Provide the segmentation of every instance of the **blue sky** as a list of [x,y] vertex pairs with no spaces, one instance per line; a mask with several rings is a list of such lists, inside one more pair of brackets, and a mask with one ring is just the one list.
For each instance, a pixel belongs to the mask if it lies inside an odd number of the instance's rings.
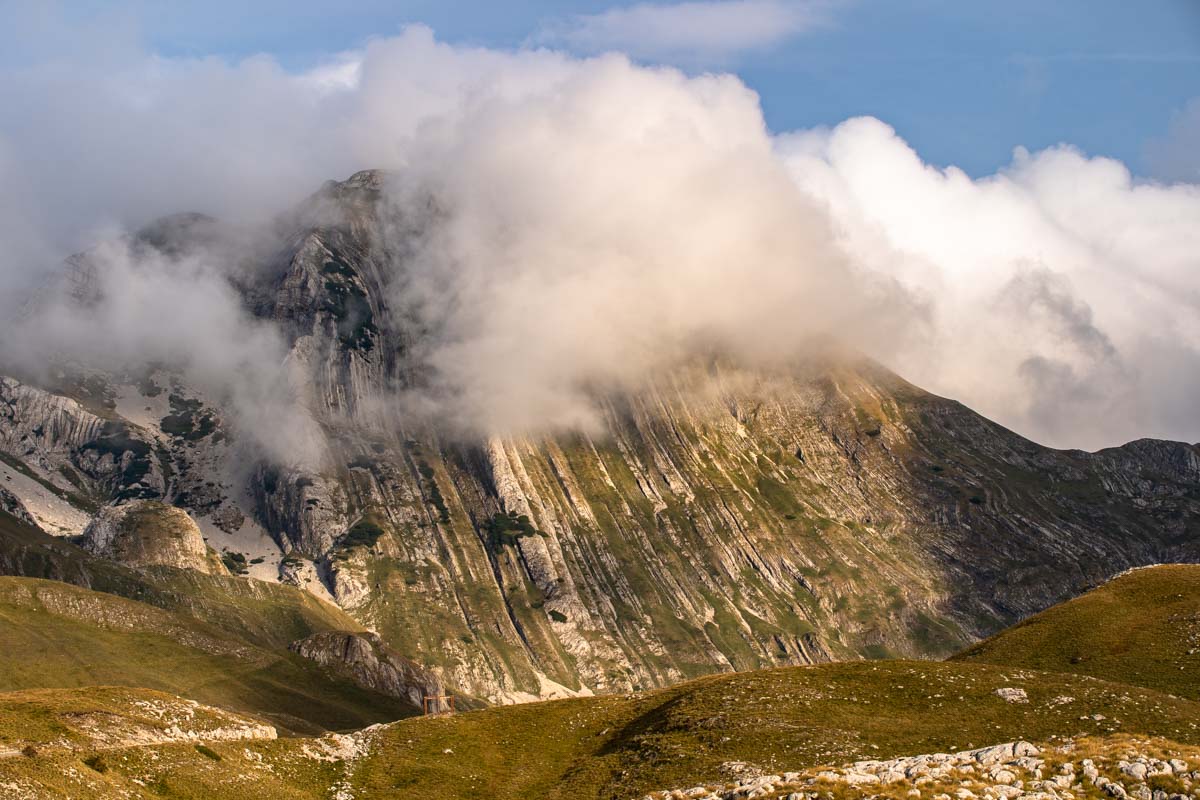
[[[3,61],[38,59],[91,30],[117,30],[149,49],[167,56],[219,56],[235,59],[266,52],[291,69],[303,69],[335,53],[360,46],[371,37],[393,35],[408,23],[427,23],[443,41],[512,48],[541,43],[573,51],[593,47],[632,50],[639,60],[672,63],[690,71],[733,70],[760,93],[768,124],[776,131],[831,124],[865,113],[887,121],[932,164],[956,164],[976,176],[1008,163],[1015,145],[1035,150],[1063,141],[1092,154],[1116,157],[1141,176],[1155,174],[1146,156],[1148,143],[1165,135],[1190,98],[1200,95],[1200,3],[1195,0],[1090,0],[1086,2],[919,0],[828,0],[818,5],[819,19],[719,50],[679,47],[663,49],[620,41],[620,30],[598,45],[544,33],[581,15],[597,15],[622,6],[603,2],[486,2],[274,0],[232,2],[228,0],[111,3],[80,1],[48,5],[34,14],[24,2],[0,5],[22,21],[0,37],[9,54]],[[815,4],[750,0],[750,5],[813,9]]]

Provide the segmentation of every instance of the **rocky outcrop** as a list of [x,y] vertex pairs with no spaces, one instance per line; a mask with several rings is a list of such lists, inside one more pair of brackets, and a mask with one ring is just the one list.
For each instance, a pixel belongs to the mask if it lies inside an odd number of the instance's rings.
[[[759,774],[722,785],[708,785],[650,793],[643,800],[816,800],[832,797],[853,798],[896,796],[890,793],[903,790],[906,797],[937,800],[987,798],[994,800],[1055,800],[1098,795],[1121,800],[1189,800],[1200,797],[1200,773],[1196,758],[1158,757],[1137,748],[1152,743],[1114,740],[1085,740],[1051,748],[1040,748],[1022,741],[954,753],[937,753],[883,760],[862,761],[836,768],[813,768],[779,774]],[[1154,743],[1156,750],[1177,745]]]
[[[246,742],[277,739],[275,727],[254,718],[154,690],[117,687],[88,687],[80,689],[48,689],[5,693],[3,709],[10,721],[9,731],[18,737],[13,743],[30,758],[64,750],[82,753],[180,743]],[[27,740],[23,737],[44,731],[46,719],[52,720],[56,734],[52,740]],[[36,712],[30,710],[40,706],[39,725],[19,725]]]
[[447,693],[439,678],[410,660],[388,649],[376,634],[368,633],[340,632],[321,632],[295,642],[289,647],[292,651],[321,665],[347,678],[359,686],[390,696],[407,700],[417,709],[424,711],[425,698],[440,698]]
[[161,498],[166,490],[166,478],[153,438],[144,431],[105,409],[103,416],[74,399],[37,388],[8,377],[0,376],[0,450],[43,482],[54,484],[63,491],[118,499]]
[[0,510],[31,526],[37,527],[37,523],[19,498],[0,485]]
[[350,523],[346,517],[342,487],[338,482],[317,474],[312,475],[294,470],[283,470],[271,465],[263,465],[253,481],[257,513],[265,526],[274,533],[287,550],[311,558],[319,558],[329,553],[333,547],[335,538],[345,533]]
[[106,507],[99,512],[84,532],[82,546],[94,554],[136,567],[160,565],[193,570],[208,574],[228,574],[221,562],[209,550],[199,528],[185,510],[153,501],[133,501],[122,505]]

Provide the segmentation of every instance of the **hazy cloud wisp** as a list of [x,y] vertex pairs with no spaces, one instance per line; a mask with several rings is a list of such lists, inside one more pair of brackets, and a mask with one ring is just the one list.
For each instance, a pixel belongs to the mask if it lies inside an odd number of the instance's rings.
[[826,22],[827,4],[824,0],[701,0],[671,4],[639,4],[547,23],[535,38],[537,44],[561,45],[580,52],[591,53],[618,51],[640,58],[664,58],[694,62],[711,59],[724,60],[741,53],[769,47]]

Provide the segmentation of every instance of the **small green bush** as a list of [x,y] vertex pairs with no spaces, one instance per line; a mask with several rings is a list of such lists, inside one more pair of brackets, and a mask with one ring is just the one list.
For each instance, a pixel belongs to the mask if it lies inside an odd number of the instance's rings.
[[234,574],[246,574],[248,571],[247,559],[243,553],[231,551],[224,551],[221,555],[222,562],[229,571]]
[[526,515],[517,515],[514,511],[507,514],[501,513],[494,514],[487,524],[487,529],[489,541],[493,546],[514,545],[520,538],[539,534]]
[[343,547],[347,548],[360,547],[373,547],[377,541],[385,532],[372,514],[368,513],[363,516],[342,538],[339,543]]

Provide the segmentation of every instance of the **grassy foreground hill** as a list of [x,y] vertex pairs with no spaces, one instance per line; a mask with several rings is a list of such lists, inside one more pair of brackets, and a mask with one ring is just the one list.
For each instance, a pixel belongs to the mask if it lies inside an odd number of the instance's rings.
[[1200,565],[1164,565],[1130,571],[1083,595],[1053,607],[962,652],[956,660],[1074,673],[1146,687],[1200,700]]
[[[339,612],[282,587],[258,588],[254,582],[169,569],[134,571],[96,559],[11,520],[0,520],[0,542],[8,569],[40,570],[106,591],[37,578],[0,577],[0,690],[0,740],[0,796],[18,798],[342,798],[439,797],[469,800],[635,798],[656,790],[727,783],[730,778],[921,753],[959,751],[1020,739],[1051,746],[1094,739],[1200,747],[1200,700],[1196,688],[1196,622],[1200,615],[1200,567],[1157,567],[1128,573],[1073,601],[1057,606],[946,662],[895,660],[849,662],[714,675],[647,692],[506,706],[442,717],[393,720],[407,711],[337,680],[271,643],[339,622]],[[279,724],[285,734],[357,726],[356,733],[272,738],[256,734],[255,718]],[[188,725],[164,724],[163,713]]]
[[[287,650],[288,643],[316,632],[362,629],[339,610],[293,587],[163,567],[136,571],[92,556],[64,541],[55,539],[0,512],[0,569],[11,574],[0,578],[0,692],[44,688],[71,688],[107,684],[156,689],[265,719],[285,732],[313,734],[328,730],[347,730],[411,715],[416,709],[401,700],[357,687]],[[54,580],[17,575],[46,576]]]
[[[1072,737],[1130,733],[1160,737],[1184,744],[1200,744],[1200,702],[1085,677],[977,664],[891,661],[795,667],[713,676],[653,692],[499,707],[447,717],[410,719],[345,736],[257,741],[164,744],[105,751],[103,772],[88,768],[89,750],[0,759],[0,782],[28,787],[31,797],[311,798],[337,796],[369,799],[394,797],[489,798],[635,798],[651,790],[722,781],[734,762],[772,771],[921,752],[950,751],[1017,739],[1052,742]],[[994,693],[998,688],[1024,688],[1028,702],[1010,702]]]
[[372,693],[325,674],[309,662],[285,651],[262,648],[181,614],[164,611],[153,606],[52,581],[7,577],[0,578],[0,650],[9,655],[0,660],[0,686],[7,690],[118,685],[159,689],[212,705],[254,714],[288,731],[314,733],[326,729],[349,729],[412,714],[412,708],[399,700]]

